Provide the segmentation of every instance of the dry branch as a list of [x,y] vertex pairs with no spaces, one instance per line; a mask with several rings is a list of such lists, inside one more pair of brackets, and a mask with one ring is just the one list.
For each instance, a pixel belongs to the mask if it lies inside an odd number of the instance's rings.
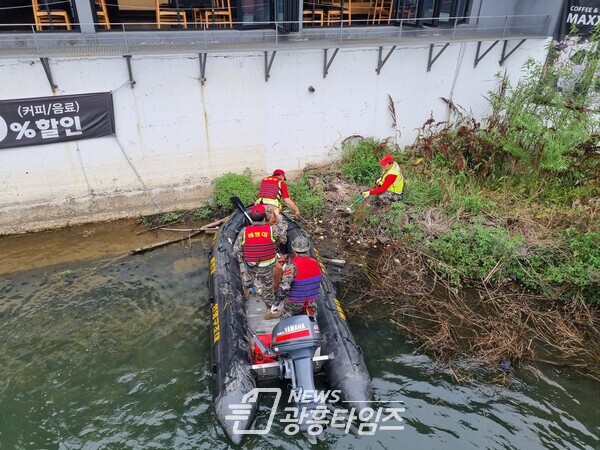
[[228,217],[226,217],[208,224],[198,229],[192,229],[184,236],[155,243],[135,249],[131,250],[128,254],[132,255],[144,253],[174,243],[180,242],[193,237],[203,232],[209,233],[213,233],[215,229],[214,227],[221,224],[226,221]]
[[445,279],[436,278],[430,259],[409,245],[395,245],[387,249],[373,267],[366,267],[354,287],[362,293],[361,300],[350,305],[350,312],[361,313],[372,310],[372,303],[385,304],[385,299],[395,299],[386,311],[394,325],[420,343],[419,350],[424,351],[447,363],[460,359],[495,367],[503,361],[529,360],[534,361],[554,361],[558,364],[581,369],[594,377],[600,376],[600,309],[577,300],[563,305],[518,289],[508,293],[503,287],[492,287],[481,284],[458,294]]

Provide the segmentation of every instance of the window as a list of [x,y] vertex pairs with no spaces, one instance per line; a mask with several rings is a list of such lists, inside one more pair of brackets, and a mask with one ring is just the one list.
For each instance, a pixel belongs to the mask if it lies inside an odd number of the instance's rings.
[[424,25],[437,27],[446,25],[453,26],[458,19],[458,24],[466,20],[462,17],[466,17],[469,5],[469,0],[422,0],[420,16],[423,18],[423,23]]
[[0,4],[0,23],[2,32],[13,31],[72,31],[76,29],[77,18],[73,0],[3,0]]

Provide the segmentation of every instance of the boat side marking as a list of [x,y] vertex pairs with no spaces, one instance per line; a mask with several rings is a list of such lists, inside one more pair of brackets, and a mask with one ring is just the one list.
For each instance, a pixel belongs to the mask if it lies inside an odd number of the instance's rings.
[[220,337],[220,331],[219,314],[218,305],[216,302],[212,307],[212,315],[213,337],[213,344],[217,343],[219,341]]
[[320,266],[322,273],[327,274],[327,270],[316,247],[313,246],[313,250],[316,258]]
[[340,317],[344,320],[346,320],[346,318],[345,313],[344,313],[339,301],[337,298],[334,298],[334,302],[338,311]]

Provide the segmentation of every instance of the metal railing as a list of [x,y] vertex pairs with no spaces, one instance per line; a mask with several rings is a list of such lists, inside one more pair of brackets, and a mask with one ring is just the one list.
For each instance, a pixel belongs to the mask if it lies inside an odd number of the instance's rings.
[[[333,46],[357,46],[375,43],[379,45],[407,45],[440,42],[502,40],[513,38],[544,38],[548,36],[551,17],[547,15],[511,15],[507,16],[469,16],[448,18],[453,24],[449,26],[427,27],[416,27],[412,24],[431,18],[396,19],[393,26],[369,24],[365,21],[353,20],[351,27],[342,22],[336,27],[305,26],[296,32],[283,32],[280,28],[285,24],[301,26],[299,22],[255,22],[251,25],[259,29],[244,29],[245,23],[235,22],[233,28],[214,28],[202,23],[188,22],[188,29],[157,29],[157,22],[133,22],[113,24],[111,30],[99,30],[94,33],[82,33],[78,31],[36,31],[35,24],[20,24],[0,25],[0,57],[32,55],[37,56],[72,56],[84,54],[106,55],[111,54],[145,54],[226,51],[252,51],[275,50],[283,48],[329,48]],[[2,32],[10,27],[27,27],[31,32]],[[72,23],[75,28],[85,25],[99,28],[101,24]]]

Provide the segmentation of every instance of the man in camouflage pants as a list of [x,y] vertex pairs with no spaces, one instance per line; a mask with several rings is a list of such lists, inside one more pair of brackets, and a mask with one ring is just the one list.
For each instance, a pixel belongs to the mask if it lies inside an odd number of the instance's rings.
[[307,238],[303,236],[299,236],[292,241],[291,247],[295,254],[284,264],[282,280],[275,294],[275,301],[271,311],[279,311],[283,308],[282,318],[302,314],[305,308],[309,309],[312,314],[316,315],[317,311],[317,303],[322,275],[320,265],[315,259],[310,256],[310,244]]
[[271,225],[268,221],[264,205],[258,204],[253,206],[250,212],[252,224],[245,227],[240,231],[234,244],[233,251],[241,265],[242,281],[245,291],[248,292],[254,284],[258,291],[262,291],[262,298],[267,308],[265,319],[276,318],[281,314],[272,313],[270,309],[274,301],[273,276],[273,269],[277,260],[277,251],[278,243],[285,244],[287,240],[287,223],[283,218],[278,210],[274,212],[276,219],[275,223]]

